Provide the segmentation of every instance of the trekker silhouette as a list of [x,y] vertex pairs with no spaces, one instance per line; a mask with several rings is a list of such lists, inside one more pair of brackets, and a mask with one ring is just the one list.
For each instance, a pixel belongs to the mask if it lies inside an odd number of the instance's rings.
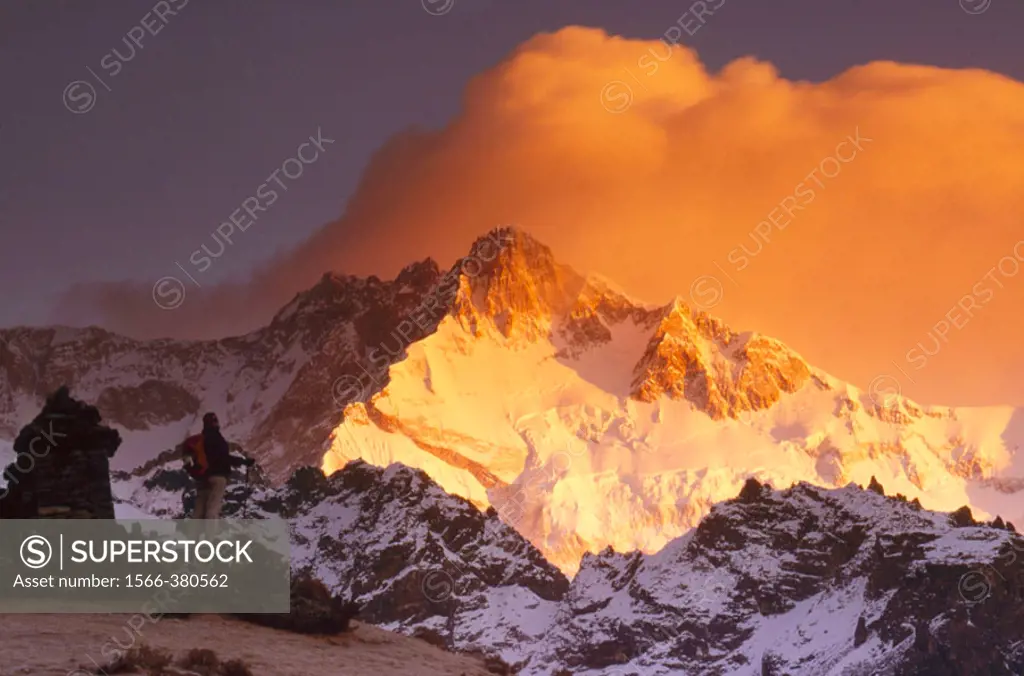
[[215,413],[209,412],[203,416],[202,445],[207,465],[204,473],[200,476],[195,477],[197,492],[192,518],[197,519],[220,519],[228,479],[233,468],[241,466],[251,467],[255,461],[250,458],[231,455],[229,444],[220,431],[219,421]]

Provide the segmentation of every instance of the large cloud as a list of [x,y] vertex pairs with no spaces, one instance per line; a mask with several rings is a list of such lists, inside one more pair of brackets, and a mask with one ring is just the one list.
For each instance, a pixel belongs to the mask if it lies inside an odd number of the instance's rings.
[[[944,403],[1024,402],[1024,388],[1020,355],[1024,277],[1011,262],[990,273],[1024,235],[1024,84],[991,73],[881,62],[855,67],[822,84],[784,80],[770,64],[745,57],[709,74],[693,51],[656,41],[627,40],[582,27],[531,38],[502,63],[469,82],[461,114],[445,130],[397,135],[372,161],[345,214],[296,251],[273,262],[247,285],[215,290],[168,313],[155,308],[150,285],[79,288],[61,308],[102,309],[105,325],[134,335],[171,335],[196,326],[223,332],[256,325],[327,269],[390,276],[407,263],[430,255],[446,264],[465,252],[474,237],[499,224],[519,223],[579,269],[601,272],[641,298],[659,302],[691,294],[735,326],[779,336],[820,366],[864,387],[882,372],[894,377],[908,396]],[[221,320],[215,324],[184,319],[194,311]]]

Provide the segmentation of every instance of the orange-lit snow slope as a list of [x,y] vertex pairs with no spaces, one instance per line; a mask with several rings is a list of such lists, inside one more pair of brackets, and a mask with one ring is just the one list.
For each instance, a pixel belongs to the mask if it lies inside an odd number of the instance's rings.
[[328,474],[356,457],[381,466],[396,462],[423,469],[447,491],[496,510],[569,575],[575,573],[581,554],[605,549],[655,551],[696,525],[713,503],[736,496],[748,475],[784,488],[799,479],[830,487],[879,479],[888,494],[901,493],[931,509],[950,511],[968,503],[979,517],[1001,516],[1024,526],[1024,463],[1014,441],[1024,436],[1021,414],[1011,407],[973,408],[922,407],[902,398],[882,400],[813,368],[782,343],[755,333],[738,333],[680,299],[659,308],[637,303],[605,281],[579,275],[554,261],[546,247],[519,233],[490,266],[474,276],[461,274],[453,308],[432,335],[413,344],[389,368],[387,386],[364,402],[349,404],[322,464]]

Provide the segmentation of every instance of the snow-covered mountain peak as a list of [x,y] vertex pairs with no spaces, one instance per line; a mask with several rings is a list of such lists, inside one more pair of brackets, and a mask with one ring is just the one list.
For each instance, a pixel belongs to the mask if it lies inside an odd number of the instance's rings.
[[667,306],[642,358],[637,365],[632,394],[640,401],[653,402],[664,396],[673,399],[686,400],[715,420],[739,417],[743,414],[769,408],[778,401],[782,394],[795,392],[805,385],[812,376],[811,368],[800,356],[779,341],[754,333],[737,334],[721,320],[701,311],[696,311],[678,297]]
[[905,399],[879,402],[872,395],[815,369],[782,342],[753,332],[741,332],[678,299],[656,306],[641,303],[595,275],[584,276],[559,263],[548,248],[517,229],[498,229],[477,240],[470,253],[444,274],[430,259],[406,267],[393,281],[331,274],[287,304],[269,326],[246,335],[213,341],[135,340],[94,329],[23,328],[0,331],[0,427],[10,437],[38,411],[39,396],[67,383],[76,397],[94,402],[126,440],[114,461],[116,469],[135,468],[195,431],[204,410],[218,411],[227,435],[264,463],[274,481],[284,481],[297,466],[316,465],[331,473],[356,458],[382,467],[397,462],[423,470],[447,491],[483,509],[492,506],[565,573],[574,574],[584,553],[606,549],[656,551],[695,526],[714,504],[737,493],[750,475],[785,486],[800,480],[835,488],[873,476],[931,509],[951,509],[967,503],[980,513],[1024,523],[1024,457],[1017,450],[1024,437],[1024,413],[1007,406],[978,409],[923,408]]
[[475,241],[468,256],[457,263],[456,269],[460,270],[460,282],[453,309],[456,319],[474,334],[481,331],[480,321],[491,324],[498,333],[506,338],[531,342],[548,336],[555,321],[566,312],[584,284],[584,278],[569,267],[558,263],[549,248],[518,228],[507,227],[494,230]]
[[[474,240],[467,257],[481,262],[483,269],[490,272],[502,268],[513,268],[525,274],[533,270],[537,276],[554,273],[560,265],[556,260],[550,248],[535,238],[525,230],[514,225],[495,228]],[[479,273],[463,267],[463,271],[474,277]]]

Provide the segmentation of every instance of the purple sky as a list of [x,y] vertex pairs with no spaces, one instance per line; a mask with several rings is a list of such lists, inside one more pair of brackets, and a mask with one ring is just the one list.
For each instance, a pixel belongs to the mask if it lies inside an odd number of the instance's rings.
[[[575,24],[595,26],[631,37],[658,38],[692,3],[660,0],[459,0],[448,14],[433,17],[415,0],[188,1],[6,0],[0,8],[0,153],[0,288],[4,289],[0,326],[47,322],[51,301],[75,281],[151,280],[171,274],[254,189],[318,127],[335,142],[207,275],[210,281],[242,277],[276,252],[293,247],[341,212],[372,152],[393,133],[410,126],[440,127],[457,111],[466,81],[533,34]],[[685,39],[712,70],[744,54],[773,62],[786,78],[824,80],[855,64],[884,59],[952,67],[981,67],[1024,80],[1024,2],[995,0],[984,13],[969,15],[954,0],[727,2],[712,26]],[[181,8],[142,37],[133,57],[121,40],[153,7]],[[82,115],[69,112],[61,95],[76,80],[90,81],[97,91],[94,107]],[[116,47],[127,58],[116,75],[107,55]],[[71,91],[73,106],[88,103],[81,88]],[[95,81],[90,69],[105,81],[109,91]]]

